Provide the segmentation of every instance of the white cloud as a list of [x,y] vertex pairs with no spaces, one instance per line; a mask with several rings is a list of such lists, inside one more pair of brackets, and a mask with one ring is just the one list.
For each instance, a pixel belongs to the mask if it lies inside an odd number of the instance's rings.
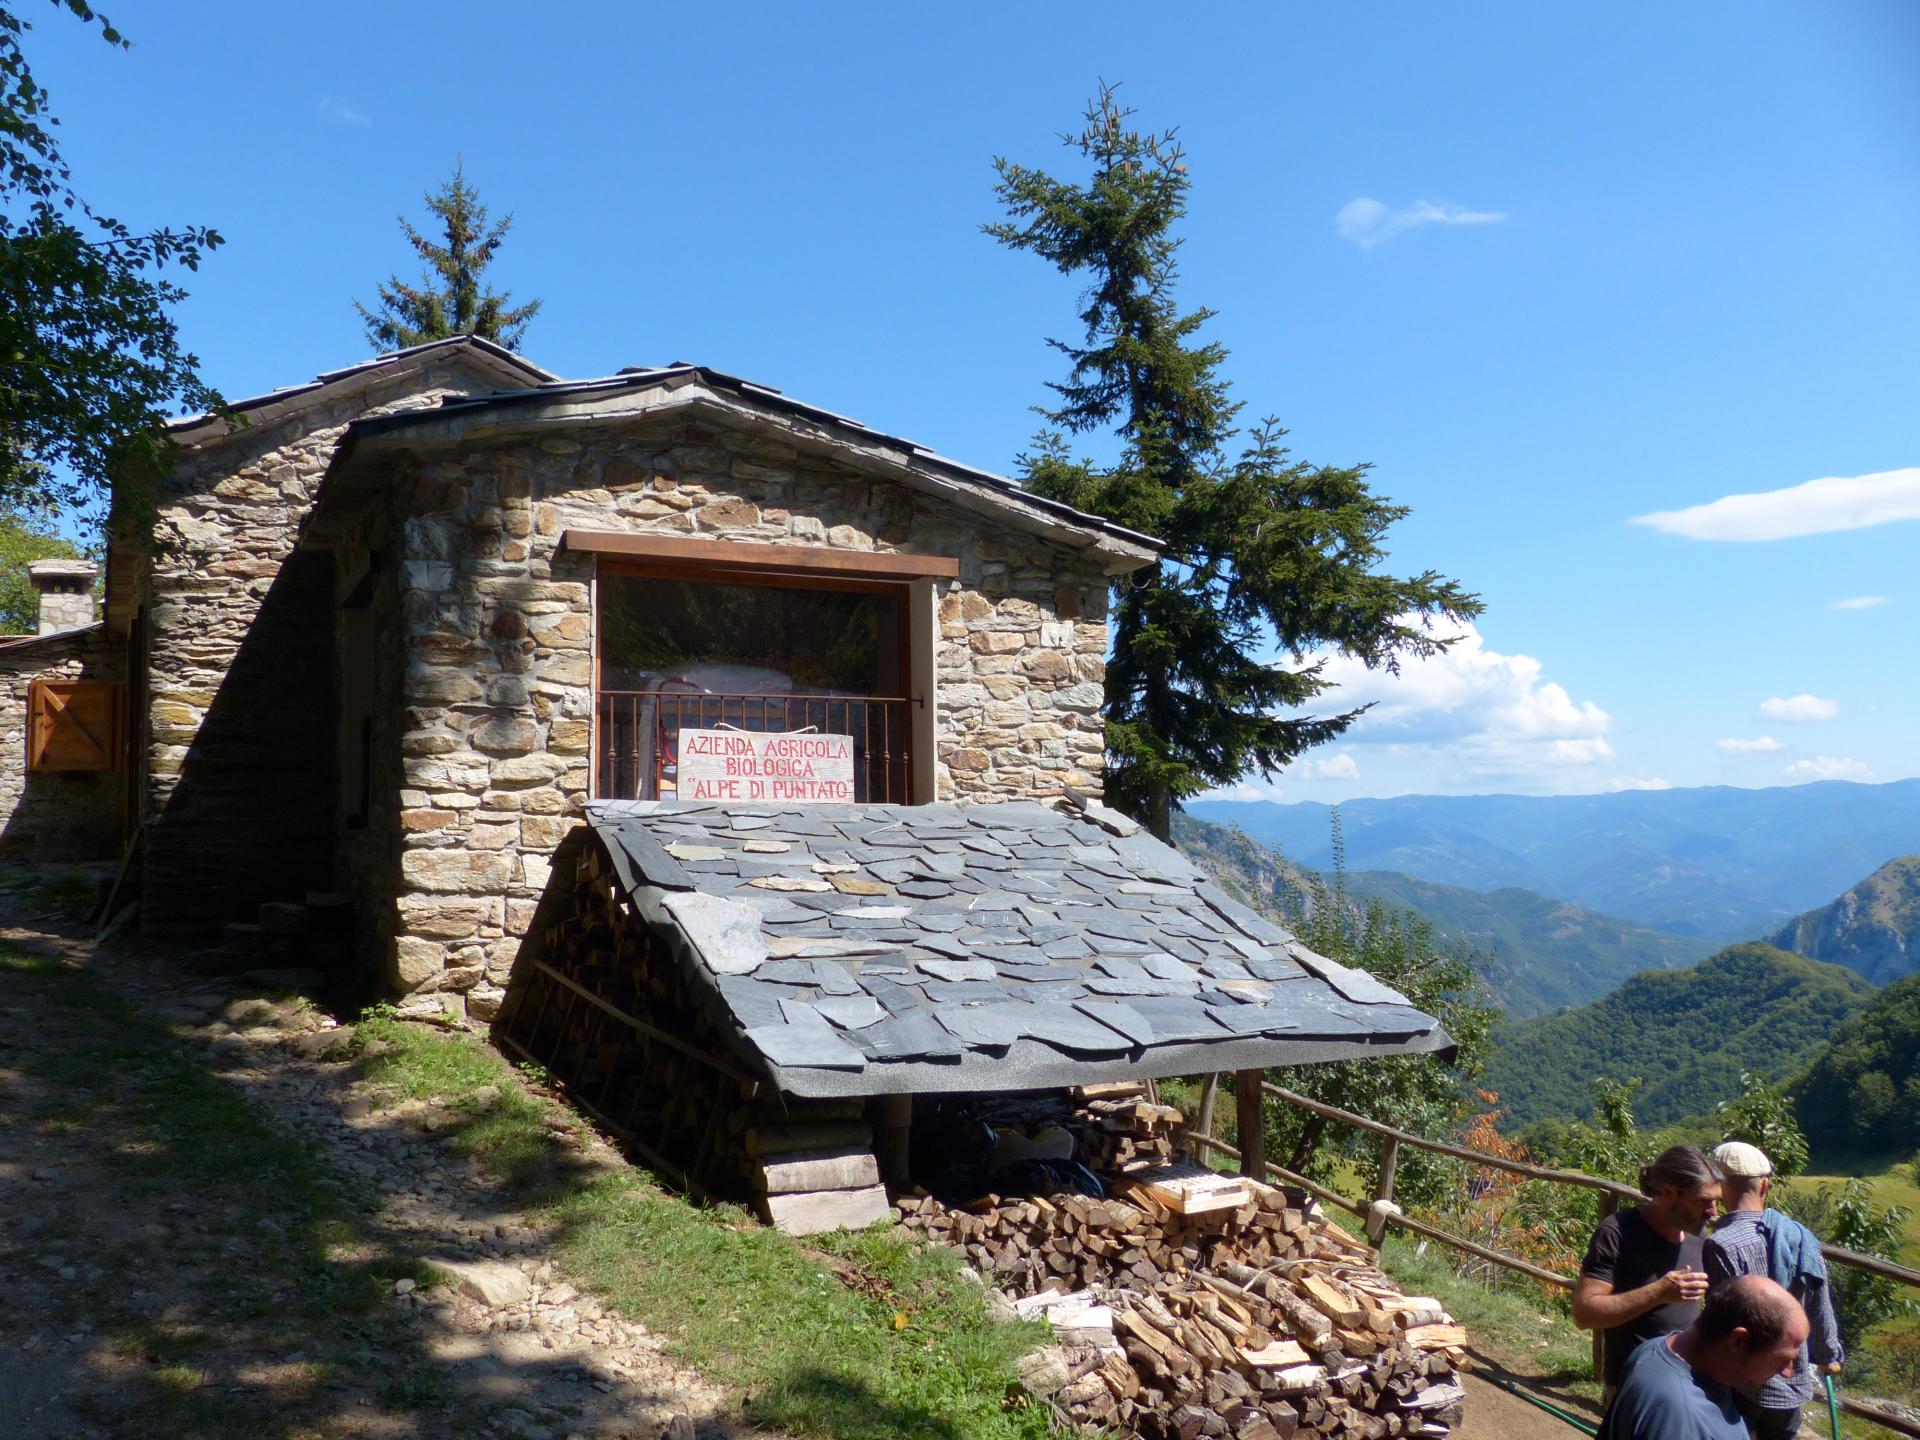
[[1348,708],[1371,701],[1372,708],[1343,736],[1343,745],[1380,747],[1407,763],[1427,766],[1433,779],[1423,789],[1442,782],[1515,784],[1530,789],[1557,788],[1575,772],[1613,760],[1610,715],[1591,701],[1576,702],[1560,684],[1543,679],[1543,664],[1531,656],[1493,651],[1474,625],[1435,628],[1458,638],[1450,649],[1432,657],[1404,662],[1398,675],[1368,669],[1358,661],[1338,654],[1326,659],[1323,676],[1339,687],[1323,697],[1314,709]]
[[1834,719],[1840,713],[1837,701],[1808,694],[1802,694],[1790,697],[1770,697],[1759,705],[1759,713],[1766,718],[1791,723],[1823,722]]
[[1351,754],[1337,753],[1324,756],[1310,754],[1287,768],[1284,774],[1305,780],[1358,780],[1359,772],[1357,762]]
[[362,127],[371,126],[373,122],[370,116],[356,108],[343,98],[336,96],[327,96],[322,98],[319,108],[324,115],[339,123]]
[[1866,595],[1841,599],[1830,602],[1830,608],[1837,610],[1854,611],[1870,609],[1889,603],[1889,596]]
[[1752,739],[1732,738],[1721,739],[1716,742],[1716,748],[1724,754],[1735,755],[1747,755],[1777,752],[1785,748],[1779,741],[1770,736],[1763,736]]
[[1671,781],[1658,777],[1622,777],[1607,781],[1606,790],[1611,793],[1634,791],[1661,791],[1673,788]]
[[1823,756],[1816,756],[1810,759],[1799,760],[1787,765],[1782,773],[1791,779],[1808,780],[1844,780],[1871,781],[1875,774],[1867,764],[1852,759]]
[[1423,199],[1397,210],[1371,197],[1359,197],[1344,205],[1336,216],[1336,230],[1344,238],[1363,248],[1372,248],[1405,231],[1430,225],[1463,226],[1495,224],[1509,219],[1509,213],[1472,211],[1452,202]]
[[1775,540],[1870,527],[1920,518],[1920,468],[1907,468],[1852,477],[1826,477],[1770,492],[1728,495],[1706,504],[1634,517],[1632,522],[1672,534],[1700,540],[1745,542]]

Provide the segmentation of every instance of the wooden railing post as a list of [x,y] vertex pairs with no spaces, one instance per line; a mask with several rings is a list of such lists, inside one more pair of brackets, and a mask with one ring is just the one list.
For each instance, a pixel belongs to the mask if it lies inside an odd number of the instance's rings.
[[1374,1206],[1370,1209],[1365,1228],[1368,1241],[1377,1248],[1382,1244],[1387,1224],[1386,1207],[1393,1206],[1395,1177],[1400,1140],[1393,1136],[1385,1136],[1382,1141],[1379,1176],[1375,1191]]
[[[1592,1362],[1594,1379],[1604,1381],[1604,1370],[1605,1352],[1604,1331],[1597,1329],[1592,1334]],[[1615,1213],[1618,1207],[1618,1197],[1610,1192],[1602,1192],[1600,1198],[1600,1216],[1602,1220]]]
[[1265,1073],[1258,1068],[1235,1072],[1235,1092],[1238,1147],[1240,1151],[1240,1173],[1264,1182],[1266,1178],[1265,1133],[1262,1084]]

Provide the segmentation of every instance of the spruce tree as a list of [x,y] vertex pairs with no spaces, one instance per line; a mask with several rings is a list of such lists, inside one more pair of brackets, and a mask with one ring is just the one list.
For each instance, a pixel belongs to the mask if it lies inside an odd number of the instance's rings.
[[[1391,671],[1406,657],[1431,655],[1452,643],[1422,622],[1475,616],[1479,598],[1432,570],[1403,579],[1379,572],[1386,532],[1407,510],[1370,491],[1366,466],[1318,466],[1291,458],[1276,420],[1236,430],[1239,408],[1220,373],[1227,351],[1198,337],[1214,311],[1178,308],[1178,234],[1191,182],[1175,132],[1142,132],[1104,85],[1067,146],[1092,167],[1090,179],[1070,182],[1000,157],[996,190],[1008,216],[986,232],[1085,281],[1082,342],[1050,341],[1071,363],[1052,405],[1038,407],[1049,424],[1020,462],[1028,488],[1163,539],[1163,559],[1115,584],[1106,696],[1108,798],[1167,840],[1179,801],[1252,772],[1271,773],[1350,727],[1365,707],[1305,714],[1329,690],[1318,656],[1335,650]],[[1066,436],[1102,430],[1118,434],[1119,457],[1107,466],[1072,457]]]
[[378,287],[378,308],[354,302],[370,341],[379,350],[400,349],[459,334],[472,334],[515,350],[528,323],[539,312],[540,300],[509,308],[510,293],[495,294],[483,285],[483,273],[492,262],[513,221],[510,214],[489,227],[489,213],[472,185],[465,181],[463,163],[457,163],[453,176],[424,200],[438,222],[445,244],[435,243],[401,216],[397,219],[408,242],[426,266],[418,285],[408,285],[396,274]]

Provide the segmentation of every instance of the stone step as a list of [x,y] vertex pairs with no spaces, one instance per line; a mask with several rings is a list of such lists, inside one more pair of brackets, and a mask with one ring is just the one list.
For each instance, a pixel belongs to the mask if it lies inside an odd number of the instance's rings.
[[264,902],[259,907],[258,915],[260,927],[270,935],[280,939],[304,940],[308,933],[309,918],[306,906],[295,902]]
[[319,941],[345,941],[350,938],[353,918],[351,897],[343,893],[311,891],[305,897],[308,925],[308,933],[312,939]]
[[230,954],[253,957],[265,954],[268,947],[269,935],[261,925],[242,922],[228,922],[223,929],[223,948]]

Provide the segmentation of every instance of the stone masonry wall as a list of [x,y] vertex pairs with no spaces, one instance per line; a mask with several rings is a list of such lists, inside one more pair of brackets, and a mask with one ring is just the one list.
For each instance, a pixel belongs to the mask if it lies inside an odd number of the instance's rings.
[[889,482],[867,479],[772,437],[677,419],[591,443],[560,436],[423,463],[394,486],[410,497],[399,586],[405,625],[400,858],[389,981],[402,991],[463,991],[470,1015],[490,1019],[547,879],[552,850],[577,823],[591,783],[594,557],[558,551],[560,533],[570,527],[861,550],[898,550],[957,557],[959,587],[940,596],[937,649],[937,798],[985,801],[1058,795],[1064,786],[1099,792],[1107,582],[1095,562]]
[[348,423],[365,415],[429,404],[444,395],[496,387],[498,380],[450,361],[400,377],[370,378],[365,386],[277,423],[252,427],[188,453],[159,494],[159,537],[168,550],[152,566],[148,595],[151,645],[146,814],[153,822],[143,877],[142,924],[155,932],[190,932],[248,918],[262,900],[292,898],[328,884],[335,839],[335,721],[332,684],[333,572],[330,556],[296,550],[299,526]]
[[119,847],[123,775],[120,769],[99,772],[27,773],[26,733],[28,693],[33,680],[120,680],[120,655],[98,629],[87,629],[0,650],[0,864],[7,857],[36,860],[106,859],[116,856]]

